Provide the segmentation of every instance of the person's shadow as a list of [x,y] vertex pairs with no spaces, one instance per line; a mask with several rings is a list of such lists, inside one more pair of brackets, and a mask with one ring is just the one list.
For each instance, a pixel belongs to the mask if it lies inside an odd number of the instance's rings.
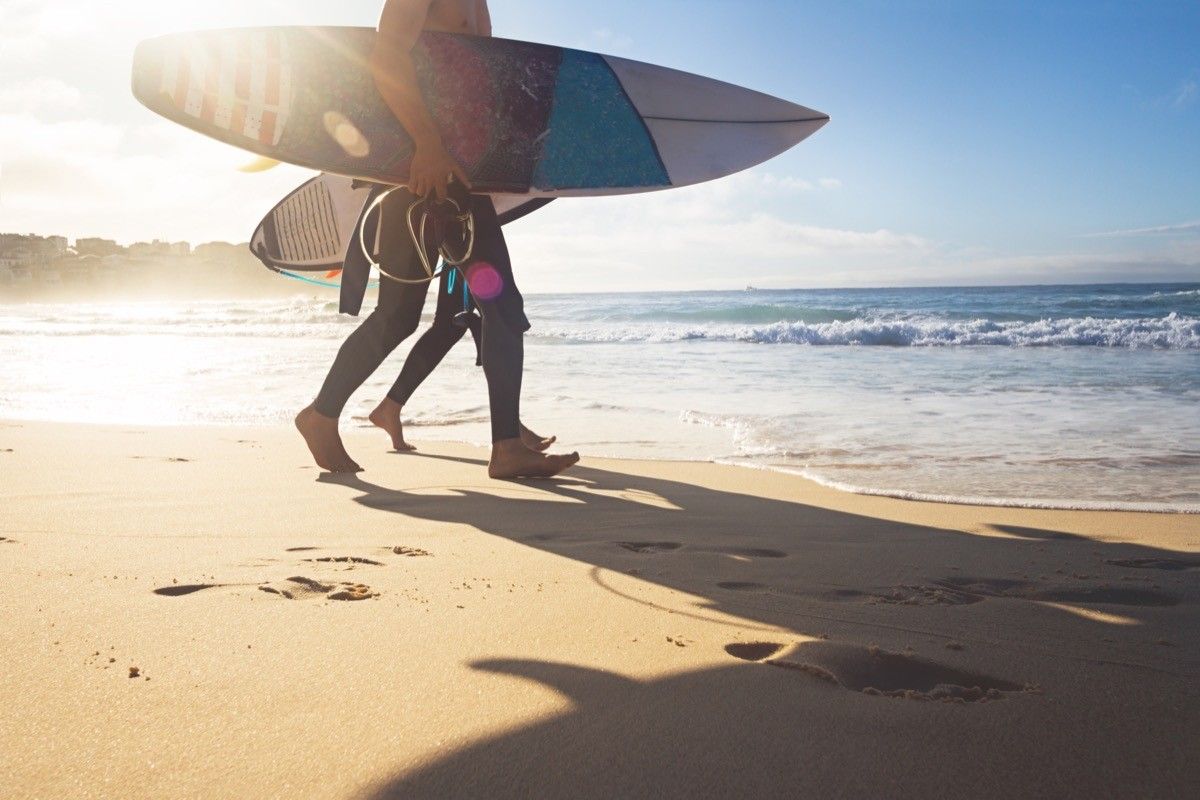
[[625,573],[704,600],[695,607],[671,610],[728,625],[723,614],[742,619],[757,641],[730,634],[727,665],[648,682],[555,661],[553,655],[482,661],[471,666],[554,687],[574,701],[570,713],[479,742],[371,790],[370,798],[431,797],[961,797],[1106,796],[1125,786],[1141,796],[1184,796],[1200,784],[1197,607],[1200,558],[1151,547],[1108,543],[1057,531],[993,524],[993,537],[902,523],[684,482],[580,466],[559,480],[500,485],[509,491],[458,489],[453,497],[390,489],[354,476],[322,476],[362,492],[354,502],[383,513],[459,524],[592,565],[592,580],[631,602],[647,602],[617,589],[612,573]]

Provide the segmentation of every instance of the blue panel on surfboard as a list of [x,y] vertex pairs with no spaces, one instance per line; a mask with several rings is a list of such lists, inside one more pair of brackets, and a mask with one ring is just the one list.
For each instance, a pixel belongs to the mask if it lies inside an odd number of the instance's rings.
[[668,186],[670,180],[643,121],[606,61],[600,55],[564,48],[559,69],[547,136],[533,178],[533,188],[594,188],[612,183],[629,187]]

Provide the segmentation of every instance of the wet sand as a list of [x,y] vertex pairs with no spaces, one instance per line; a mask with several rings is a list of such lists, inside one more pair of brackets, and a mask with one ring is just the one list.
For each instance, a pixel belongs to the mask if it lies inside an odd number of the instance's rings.
[[1200,516],[1010,509],[919,503],[838,493],[794,476],[709,464],[588,459],[557,481],[502,482],[486,479],[483,450],[427,442],[416,455],[389,454],[376,432],[352,431],[346,444],[368,471],[348,479],[319,474],[294,431],[278,429],[98,427],[0,421],[0,614],[0,797],[225,797],[388,798],[431,797],[1186,797],[1200,792]]

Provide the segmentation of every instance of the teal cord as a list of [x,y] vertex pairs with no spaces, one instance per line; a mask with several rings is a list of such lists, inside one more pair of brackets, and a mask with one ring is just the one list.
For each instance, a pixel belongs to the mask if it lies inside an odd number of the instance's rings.
[[[279,270],[280,274],[293,279],[310,284],[328,288],[340,288],[340,284],[316,279],[294,273],[284,270]],[[370,281],[367,288],[373,288],[379,285],[379,281]]]

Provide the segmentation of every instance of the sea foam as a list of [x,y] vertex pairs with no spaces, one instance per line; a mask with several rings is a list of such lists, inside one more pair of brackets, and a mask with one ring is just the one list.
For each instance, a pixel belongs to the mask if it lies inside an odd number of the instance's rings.
[[1173,312],[1160,318],[1139,319],[1086,317],[1030,321],[952,320],[930,316],[897,319],[877,317],[816,323],[782,322],[757,326],[650,324],[612,324],[585,326],[535,326],[530,336],[583,343],[718,341],[763,344],[788,344],[827,346],[945,347],[952,346],[1062,347],[1090,347],[1187,350],[1200,349],[1200,319],[1181,316]]

